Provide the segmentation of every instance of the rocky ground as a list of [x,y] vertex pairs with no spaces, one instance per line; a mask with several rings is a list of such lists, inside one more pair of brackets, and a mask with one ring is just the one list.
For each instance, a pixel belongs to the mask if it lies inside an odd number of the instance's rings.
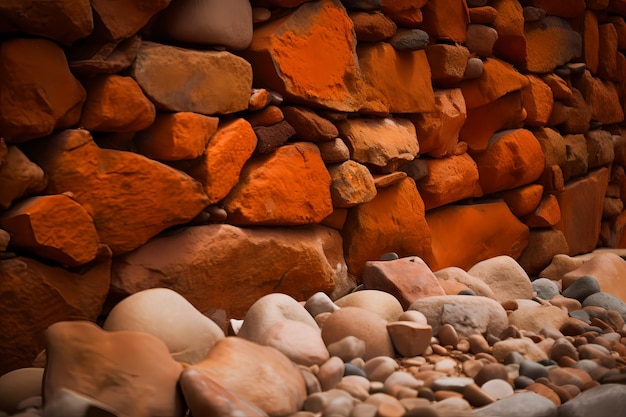
[[[226,330],[202,314],[178,293],[162,288],[141,291],[121,301],[101,324],[71,320],[52,325],[46,333],[46,350],[32,367],[15,370],[0,377],[0,416],[147,416],[239,417],[244,416],[348,417],[487,416],[529,417],[626,416],[626,305],[623,300],[626,263],[617,251],[600,250],[584,256],[557,255],[539,277],[529,277],[510,256],[502,256],[482,261],[467,271],[450,267],[433,273],[420,258],[386,255],[384,260],[367,263],[361,287],[334,301],[321,292],[301,302],[278,292],[260,298],[249,310],[243,320],[230,320]],[[459,287],[458,295],[446,295],[438,289]]]

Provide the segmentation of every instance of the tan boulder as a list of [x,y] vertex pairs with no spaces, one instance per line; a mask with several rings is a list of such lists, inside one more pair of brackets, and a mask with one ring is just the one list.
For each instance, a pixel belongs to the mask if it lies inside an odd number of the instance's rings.
[[93,9],[93,13],[97,16],[98,30],[107,40],[116,41],[129,38],[134,35],[149,22],[150,19],[170,4],[171,0],[160,0],[152,1],[147,4],[140,0],[119,0],[115,1],[105,0],[92,0],[91,3]]
[[[412,113],[432,111],[434,107],[434,95],[430,77],[431,71],[425,50],[407,51],[397,51],[389,43],[379,42],[377,43],[363,43],[357,47],[358,60],[368,95],[363,111],[370,110],[380,113]],[[411,83],[411,88],[407,88],[407,83]]]
[[2,33],[13,32],[20,32],[52,39],[68,45],[90,34],[94,27],[90,2],[86,0],[34,3],[30,1],[18,1],[4,1],[0,7],[0,13],[3,17]]
[[492,289],[481,279],[471,275],[461,268],[455,267],[447,267],[433,272],[436,277],[444,287],[448,286],[453,287],[448,283],[457,283],[470,289],[477,295],[495,299],[495,295]]
[[51,177],[46,192],[52,194],[69,191],[78,202],[92,215],[101,242],[110,246],[115,255],[133,250],[166,228],[189,221],[208,205],[208,199],[200,184],[183,173],[160,163],[130,152],[99,148],[85,129],[67,130],[48,138],[43,142],[34,143],[30,150],[33,157]]
[[335,139],[327,142],[322,142],[317,145],[319,149],[322,160],[327,164],[339,163],[348,161],[350,158],[350,151],[344,141],[340,137]]
[[93,260],[97,256],[99,246],[98,235],[92,218],[80,204],[65,195],[54,195],[34,197],[22,200],[0,216],[0,226],[7,231],[12,234],[11,247],[22,251],[29,252],[58,263],[66,267],[74,267],[85,264]]
[[460,45],[438,44],[430,44],[425,49],[431,73],[431,77],[433,84],[441,88],[450,88],[456,85],[463,80],[468,66],[468,60],[470,57],[470,51],[464,46]]
[[522,217],[533,212],[537,207],[541,201],[544,189],[543,185],[537,184],[532,184],[506,191],[502,193],[502,197],[512,213],[518,217]]
[[298,142],[293,144],[280,147],[275,152],[250,159],[243,168],[239,181],[225,198],[223,204],[231,224],[242,225],[293,225],[318,223],[332,212],[332,200],[330,190],[331,178],[322,160],[318,148],[312,143]]
[[[340,236],[336,230],[321,226],[305,228],[264,228],[242,229],[229,225],[216,224],[190,227],[169,236],[164,236],[153,239],[132,253],[116,258],[113,270],[112,290],[115,294],[128,295],[148,288],[161,287],[169,288],[179,293],[203,313],[224,310],[227,317],[242,318],[251,305],[263,296],[272,292],[281,292],[299,300],[305,300],[316,292],[322,291],[335,297],[341,296],[354,287],[354,283],[348,280]],[[159,271],[157,276],[153,271]]]
[[526,331],[538,333],[545,328],[550,328],[559,329],[568,317],[567,313],[559,307],[551,305],[544,305],[531,301],[527,303],[519,303],[519,307],[510,314],[508,316],[510,324]]
[[330,141],[338,137],[338,131],[335,125],[327,119],[319,115],[309,108],[297,106],[282,106],[281,109],[284,115],[285,120],[295,129],[295,138],[305,141],[320,142]]
[[357,277],[361,274],[365,261],[376,260],[382,255],[388,252],[396,252],[400,257],[411,256],[419,256],[426,260],[430,251],[430,232],[424,216],[424,204],[412,178],[405,178],[395,184],[379,189],[377,195],[372,201],[357,206],[349,211],[342,233],[346,260],[350,273]]
[[329,359],[330,355],[328,350],[321,336],[321,331],[317,326],[314,328],[302,322],[294,320],[285,320],[274,323],[258,341],[259,344],[272,347],[286,355],[290,360],[299,365],[306,366],[310,366],[321,365]]
[[354,11],[349,11],[348,14],[353,23],[356,36],[358,42],[378,42],[389,38],[396,33],[397,27],[393,20],[387,15],[379,11],[374,12]]
[[563,254],[567,254],[569,250],[567,242],[563,233],[559,230],[551,228],[545,228],[543,229],[531,229],[529,234],[528,245],[520,256],[517,261],[530,276],[536,276],[545,277],[542,272],[553,260],[557,256]]
[[0,409],[7,413],[19,413],[22,405],[22,401],[41,395],[41,387],[43,379],[44,369],[36,367],[24,367],[5,373],[0,376]]
[[494,192],[514,188],[531,183],[539,178],[543,172],[545,164],[545,158],[539,143],[532,133],[525,129],[515,129],[501,132],[493,136],[486,151],[473,157],[478,167],[480,185],[484,194],[490,194]]
[[208,115],[233,113],[247,109],[252,85],[252,68],[246,60],[226,51],[205,51],[186,49],[144,41],[131,68],[130,74],[141,87],[146,95],[155,103],[157,110],[172,111],[187,111]]
[[39,193],[43,191],[47,186],[48,180],[43,170],[38,165],[34,163],[16,146],[5,146],[3,147],[4,155],[0,164],[0,208],[8,209],[14,201],[22,197]]
[[623,278],[626,271],[626,261],[616,254],[608,252],[609,253],[599,253],[594,255],[580,266],[562,275],[563,290],[575,282],[579,278],[583,276],[592,276],[597,280],[600,286],[600,290],[611,294],[626,302],[626,288],[624,287]]
[[[528,243],[528,227],[521,222],[513,215],[504,202],[481,204],[460,206],[451,205],[427,212],[426,218],[432,237],[432,259],[426,259],[431,269],[435,271],[452,266],[456,266],[467,270],[475,264],[480,261],[501,255],[507,255],[514,258],[518,258]],[[448,248],[463,248],[453,251]]]
[[[178,380],[183,369],[182,365],[171,358],[168,349],[162,341],[153,335],[141,332],[126,331],[106,332],[91,322],[81,321],[65,321],[51,325],[46,332],[46,348],[47,360],[43,386],[44,405],[51,403],[66,390],[72,391],[100,402],[121,414],[142,417],[161,415],[180,416],[184,414],[183,398],[177,388]],[[117,381],[114,385],[110,381]]]
[[539,22],[529,24],[525,26],[526,49],[527,57],[525,66],[528,71],[538,73],[545,73],[550,72],[560,65],[567,63],[572,59],[582,55],[582,39],[579,33],[575,32],[567,21],[562,18],[555,16],[548,16]]
[[[149,158],[164,161],[191,159],[199,158],[205,151],[208,141],[217,132],[219,118],[190,112],[175,112],[173,113],[159,113],[151,126],[135,135],[134,142],[137,152]],[[197,176],[190,174],[195,178],[202,182]]]
[[492,102],[467,110],[467,118],[459,133],[459,139],[467,143],[469,151],[473,153],[481,152],[487,149],[490,138],[498,131],[505,129],[520,128],[526,116],[526,111],[523,107],[523,102],[522,93],[519,89],[511,93],[508,93]]
[[427,32],[433,38],[453,42],[464,43],[467,38],[466,28],[469,21],[469,12],[465,1],[461,0],[430,0],[422,7],[423,21],[421,28]]
[[394,348],[402,357],[412,357],[424,354],[425,350],[430,346],[431,339],[433,335],[431,326],[426,324],[417,323],[412,321],[395,321],[387,324],[387,329],[391,338]]
[[21,142],[48,135],[55,129],[66,128],[76,124],[80,118],[82,106],[86,98],[85,90],[80,83],[71,73],[64,53],[60,46],[53,42],[45,39],[14,38],[0,42],[0,88],[3,92],[0,98],[0,130],[8,143]]
[[601,220],[604,202],[604,197],[609,177],[609,172],[607,168],[600,168],[581,178],[567,184],[562,192],[556,195],[561,211],[561,221],[556,227],[563,231],[569,247],[569,256],[589,252],[595,248],[599,237]]
[[494,101],[508,93],[525,88],[529,83],[528,78],[519,73],[511,64],[496,58],[487,58],[484,63],[482,75],[476,79],[466,80],[460,83],[460,87],[463,93],[468,111],[474,108],[485,105]]
[[403,312],[403,308],[399,300],[393,295],[388,292],[376,289],[362,289],[345,295],[335,300],[335,304],[340,308],[351,307],[356,307],[370,311],[388,322],[398,321]]
[[71,272],[63,268],[50,266],[29,258],[17,257],[0,261],[0,276],[2,283],[0,290],[0,297],[12,302],[0,304],[0,327],[4,329],[0,336],[0,375],[17,368],[30,366],[44,347],[43,333],[48,326],[59,321],[87,319],[94,322],[99,315],[109,290],[111,274],[111,253],[104,247],[95,263],[80,272]]
[[522,5],[516,0],[497,0],[489,4],[498,11],[493,25],[498,34],[498,39],[494,46],[494,55],[515,65],[522,65],[526,60],[526,40],[524,34],[524,24],[525,22]]
[[467,198],[478,197],[483,195],[479,181],[479,173],[477,165],[474,161],[467,153],[459,155],[453,155],[443,158],[425,160],[428,167],[429,174],[425,177],[417,181],[417,187],[424,202],[425,210],[429,210],[438,207]]
[[526,359],[537,362],[539,361],[548,359],[547,353],[536,344],[535,344],[533,340],[529,338],[510,338],[497,342],[493,345],[492,354],[498,362],[503,362],[508,355],[513,352],[516,352],[520,354]]
[[406,116],[415,126],[419,144],[419,153],[435,157],[441,157],[451,154],[456,148],[459,137],[459,133],[466,120],[467,113],[463,96],[460,89],[456,88],[454,89],[440,90],[435,91],[435,106],[434,111],[414,114]]
[[325,107],[341,111],[358,111],[364,104],[364,99],[361,91],[362,83],[356,55],[356,40],[352,22],[342,4],[337,0],[325,0],[318,2],[308,2],[291,11],[284,16],[255,29],[251,44],[243,55],[255,68],[254,74],[255,84],[277,91],[290,102]]
[[419,145],[414,125],[408,119],[394,118],[356,118],[342,121],[337,123],[340,136],[347,144],[351,152],[351,158],[357,162],[371,166],[381,172],[388,173],[395,171],[399,166],[413,160],[419,152]]
[[328,170],[331,177],[331,181],[330,190],[333,203],[333,207],[342,208],[352,207],[370,201],[375,197],[377,192],[373,177],[367,167],[353,160],[349,160],[340,164],[328,166]]
[[220,385],[271,416],[281,416],[293,414],[300,410],[307,395],[305,381],[299,369],[282,353],[271,347],[262,346],[238,337],[226,337],[217,343],[204,360],[189,368],[211,379]]
[[553,101],[552,89],[538,76],[530,74],[528,78],[530,82],[528,86],[522,89],[522,93],[524,108],[527,112],[527,116],[524,123],[529,126],[546,126],[552,111]]
[[427,0],[381,0],[381,9],[384,14],[389,17],[400,26],[413,28],[418,27],[422,23],[423,19],[422,9],[427,2]]
[[468,270],[468,274],[481,278],[494,291],[496,300],[501,303],[505,301],[519,299],[531,299],[533,295],[530,279],[528,275],[518,263],[512,257],[505,255],[499,255],[479,262],[474,265]]
[[387,261],[370,261],[366,262],[362,275],[362,281],[366,289],[373,289],[383,291],[391,294],[399,300],[403,308],[406,309],[415,301],[420,298],[436,295],[444,295],[445,293],[441,285],[431,270],[421,258],[414,256]]

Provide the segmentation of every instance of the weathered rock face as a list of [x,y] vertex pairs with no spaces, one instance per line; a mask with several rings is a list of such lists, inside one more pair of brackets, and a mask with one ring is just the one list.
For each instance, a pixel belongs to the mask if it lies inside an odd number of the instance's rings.
[[[347,272],[343,257],[339,233],[326,227],[318,226],[302,229],[277,228],[273,229],[242,229],[228,225],[207,225],[187,228],[163,237],[154,239],[132,253],[116,258],[113,266],[112,289],[119,294],[131,294],[148,288],[161,287],[169,288],[181,294],[199,310],[205,313],[223,309],[230,316],[242,317],[248,308],[260,297],[271,292],[282,292],[298,299],[305,299],[319,291],[325,291],[339,296],[348,291],[353,285],[347,278]],[[230,290],[234,286],[239,289],[234,292]]]

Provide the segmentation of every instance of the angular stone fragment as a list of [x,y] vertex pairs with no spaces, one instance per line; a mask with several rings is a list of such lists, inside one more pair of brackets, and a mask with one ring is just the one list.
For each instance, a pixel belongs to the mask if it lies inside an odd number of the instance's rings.
[[195,112],[207,115],[233,113],[247,109],[252,85],[252,70],[250,64],[242,58],[225,51],[200,51],[175,47],[144,41],[131,68],[131,75],[138,83],[146,94],[155,104],[158,110]]
[[410,321],[395,321],[387,324],[387,329],[389,333],[395,349],[404,357],[410,357],[422,355],[429,346],[433,334],[431,326]]
[[534,75],[527,75],[530,83],[527,87],[522,90],[524,107],[527,112],[527,116],[524,122],[526,125],[533,126],[546,126],[552,111],[553,101],[552,89],[539,77]]
[[382,12],[389,17],[400,26],[412,28],[419,27],[423,20],[422,9],[427,2],[427,0],[381,0],[380,3]]
[[328,168],[331,179],[331,195],[333,202],[333,207],[346,208],[370,201],[376,196],[376,188],[373,177],[366,167],[352,160],[349,160],[345,162]]
[[431,71],[431,76],[433,84],[441,88],[449,88],[456,85],[463,79],[467,69],[470,52],[465,46],[460,45],[438,44],[427,45],[425,49]]
[[117,41],[128,38],[136,34],[142,28],[146,25],[151,18],[170,4],[171,0],[157,0],[146,3],[141,0],[92,0],[91,3],[94,14],[98,16],[96,20],[98,33],[110,41]]
[[617,86],[611,81],[592,76],[587,70],[580,78],[577,84],[576,84],[589,106],[590,112],[590,118],[595,121],[605,124],[617,123],[618,121],[623,119],[624,115],[623,109],[620,103],[619,95]]
[[93,44],[89,43],[76,45],[70,48],[66,49],[66,53],[70,68],[73,73],[77,75],[114,74],[119,73],[131,66],[142,43],[141,38],[136,35],[120,41],[114,41],[103,44]]
[[319,115],[309,108],[296,106],[283,106],[281,108],[286,121],[294,128],[296,138],[305,141],[318,142],[322,142],[334,139],[338,136],[338,131],[334,124],[327,119]]
[[547,194],[542,199],[540,203],[534,211],[523,219],[525,223],[531,228],[549,228],[557,225],[561,218],[561,214],[557,199],[553,194]]
[[47,178],[43,170],[37,165],[29,160],[27,156],[16,146],[4,146],[5,153],[0,164],[0,208],[6,209],[10,207],[14,200],[24,196],[38,193],[44,190],[47,184]]
[[567,63],[573,58],[581,56],[582,52],[582,40],[580,34],[574,31],[567,21],[557,16],[548,16],[540,22],[530,24],[525,26],[526,52],[527,52],[526,63],[526,69],[531,72],[538,73],[545,73],[550,72],[560,65]]
[[70,191],[74,197],[93,217],[101,242],[108,245],[116,255],[133,250],[166,228],[189,221],[208,205],[208,199],[200,184],[181,172],[135,153],[99,148],[86,130],[77,129],[64,131],[43,141],[32,144],[29,152],[48,174],[50,179],[46,190],[50,195]]
[[357,41],[362,42],[377,42],[392,37],[396,31],[397,26],[389,16],[378,11],[369,13],[360,11],[350,11],[349,16],[353,22]]
[[223,203],[232,224],[245,225],[292,225],[318,223],[332,212],[332,201],[330,191],[331,178],[321,159],[318,148],[312,143],[299,142],[291,145],[282,146],[273,153],[248,160],[242,171],[240,180],[229,193]]
[[467,38],[466,28],[469,21],[469,13],[465,0],[429,0],[422,9],[423,19],[422,29],[429,33],[431,37],[452,42],[464,43]]
[[498,34],[498,39],[494,46],[494,55],[499,58],[517,65],[523,64],[526,60],[526,40],[524,34],[524,24],[525,22],[522,5],[516,0],[497,0],[489,4],[496,9],[497,15],[493,23],[493,25]]

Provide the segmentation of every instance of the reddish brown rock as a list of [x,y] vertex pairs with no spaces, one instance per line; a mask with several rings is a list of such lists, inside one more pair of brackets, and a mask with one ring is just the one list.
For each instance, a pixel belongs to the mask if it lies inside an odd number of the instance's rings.
[[373,12],[371,13],[359,11],[350,11],[349,16],[353,22],[357,41],[362,42],[377,42],[389,38],[395,34],[397,28],[396,25],[390,17],[380,12]]
[[472,53],[480,57],[487,57],[493,55],[493,47],[498,38],[498,33],[494,28],[486,25],[474,24],[469,24],[467,30],[467,40],[465,44]]
[[0,163],[0,208],[6,209],[10,207],[13,201],[21,197],[35,194],[44,190],[47,184],[47,178],[43,170],[37,165],[29,160],[27,156],[16,146],[5,146],[2,148],[4,151],[4,155]]
[[33,144],[29,151],[50,177],[46,193],[55,194],[70,191],[74,197],[93,217],[101,242],[108,245],[115,254],[131,251],[166,228],[189,221],[208,205],[208,199],[200,184],[181,172],[135,153],[99,148],[85,129],[68,130]]
[[484,105],[467,110],[467,118],[459,133],[459,138],[468,144],[468,149],[472,152],[479,152],[483,151],[487,148],[489,140],[496,132],[505,129],[518,128],[522,126],[522,122],[526,116],[526,112],[523,107],[522,93],[520,90],[507,94],[502,97]]
[[528,77],[530,84],[522,90],[523,101],[527,116],[524,123],[529,126],[546,126],[552,111],[553,101],[552,89],[539,77],[534,75],[528,75]]
[[373,178],[367,167],[352,160],[349,160],[343,163],[327,167],[331,178],[331,195],[333,203],[333,207],[340,208],[345,208],[350,207],[370,201],[375,197],[377,193]]
[[300,410],[307,395],[305,381],[299,369],[283,354],[273,348],[259,345],[238,337],[226,337],[219,342],[209,353],[205,359],[189,368],[211,379],[220,385],[271,416],[288,415],[295,413]]
[[[483,204],[462,206],[447,206],[428,212],[426,218],[432,237],[432,244],[433,258],[427,262],[432,270],[436,271],[445,267],[456,266],[464,269],[468,269],[480,261],[499,255],[507,255],[517,259],[528,244],[528,227],[519,221],[510,211],[504,202]],[[452,251],[448,248],[463,248],[463,250]]]
[[257,157],[249,160],[242,170],[240,180],[225,199],[223,203],[232,224],[245,225],[290,225],[318,223],[332,212],[332,201],[330,191],[331,179],[315,145],[303,141],[294,144],[280,147],[274,153]]
[[50,134],[55,129],[70,127],[78,122],[86,95],[84,88],[70,71],[62,48],[50,40],[14,38],[0,43],[0,88],[2,92],[0,99],[0,130],[8,143],[25,141]]
[[578,82],[577,85],[585,101],[589,106],[592,120],[607,124],[616,123],[624,118],[624,112],[619,98],[618,87],[612,82],[593,77],[587,70]]
[[190,112],[177,112],[173,113],[160,113],[153,124],[147,129],[140,132],[134,137],[135,146],[138,152],[152,159],[167,161],[198,158],[204,153],[208,141],[217,130],[219,119]]
[[[243,168],[248,159],[252,156],[257,144],[257,138],[249,123],[244,119],[239,118],[231,121],[227,121],[218,127],[216,133],[207,138],[208,142],[201,157],[193,162],[186,172],[201,183],[211,203],[216,203],[225,197],[238,182]],[[207,118],[203,122],[213,128],[215,118]]]
[[426,0],[381,0],[381,9],[385,15],[389,17],[400,26],[411,28],[419,27],[423,20],[422,9],[427,2]]
[[130,67],[136,56],[142,42],[140,36],[136,35],[119,42],[114,41],[103,44],[79,44],[66,50],[70,68],[74,74],[80,75],[109,74],[119,73],[124,70]]
[[29,1],[7,1],[0,5],[0,13],[3,17],[3,26],[0,31],[4,33],[19,32],[52,39],[68,45],[90,34],[94,25],[90,2],[86,0],[49,2],[40,3]]
[[490,4],[498,12],[493,24],[498,34],[498,39],[494,46],[494,55],[516,65],[522,65],[526,60],[526,41],[524,33],[524,20],[523,9],[520,3],[515,0],[497,0]]
[[483,72],[479,78],[464,81],[459,85],[463,93],[468,110],[490,103],[494,101],[508,93],[525,88],[529,83],[528,78],[522,75],[511,65],[495,58],[487,58],[484,63]]
[[619,73],[617,56],[618,50],[618,34],[615,26],[611,23],[604,23],[599,25],[599,38],[598,63],[597,76],[605,80],[620,81],[623,76]]
[[419,113],[413,115],[409,115],[408,118],[415,126],[419,144],[419,148],[420,154],[427,154],[434,157],[441,157],[451,154],[455,149],[458,142],[459,134],[460,130],[466,119],[466,113],[465,102],[460,89],[449,89],[435,91],[435,106],[434,111]]
[[424,216],[424,204],[413,180],[409,178],[405,178],[397,183],[378,190],[377,196],[370,202],[357,206],[350,211],[342,232],[344,243],[346,262],[352,275],[359,277],[366,261],[379,259],[382,254],[389,252],[396,252],[400,257],[411,256],[419,256],[426,260],[430,251],[430,232]]
[[[591,107],[581,92],[577,88],[572,88],[572,98],[566,102],[565,113],[565,119],[559,127],[559,130],[565,134],[579,134],[584,133],[589,130],[592,116],[591,113]],[[555,103],[554,109],[556,110],[556,102]],[[548,125],[552,125],[549,121]]]
[[91,131],[120,132],[135,132],[146,128],[153,123],[156,115],[154,104],[148,100],[137,83],[130,77],[124,77],[117,75],[109,75],[95,78],[86,83],[87,99],[83,107],[83,112],[79,124],[84,128]]
[[504,131],[493,136],[486,151],[474,157],[479,170],[479,182],[484,193],[489,194],[497,191],[514,188],[528,184],[540,177],[544,169],[545,163],[545,158],[539,142],[530,131],[523,129]]
[[364,102],[361,90],[362,81],[359,74],[357,60],[355,53],[356,43],[352,21],[348,16],[344,7],[338,0],[325,0],[320,2],[307,2],[285,16],[275,20],[254,30],[252,42],[244,55],[255,68],[254,74],[255,84],[277,91],[291,102],[321,106],[343,111],[357,111],[363,106]]
[[268,126],[257,126],[253,128],[257,139],[256,153],[261,154],[268,154],[274,152],[279,147],[285,144],[295,133],[294,129],[287,121],[283,120],[275,124]]
[[254,128],[260,126],[271,126],[280,122],[284,120],[284,114],[280,107],[273,105],[267,105],[267,106],[257,111],[249,113],[244,117],[250,124]]
[[[434,107],[434,95],[431,82],[429,62],[425,50],[407,51],[398,51],[387,43],[382,42],[370,44],[364,43],[358,46],[357,51],[359,63],[367,89],[367,102],[362,111],[373,111],[377,113],[412,113],[432,111]],[[409,82],[412,88],[405,88]]]
[[286,121],[294,128],[296,138],[304,141],[319,142],[323,142],[335,139],[338,135],[338,131],[334,124],[327,119],[320,116],[312,110],[306,107],[288,106],[281,107]]
[[425,49],[431,71],[431,77],[433,84],[441,88],[449,88],[456,85],[463,79],[467,69],[470,53],[468,49],[461,45],[435,44],[427,46]]
[[530,214],[523,219],[526,225],[532,228],[549,228],[557,225],[561,219],[561,213],[557,198],[552,194],[547,194],[542,199],[537,208]]
[[28,198],[14,205],[0,216],[0,226],[12,234],[11,244],[13,248],[26,251],[57,262],[66,267],[74,267],[90,262],[96,257],[98,250],[98,235],[91,217],[81,205],[65,195],[52,195]]
[[70,272],[64,269],[43,264],[32,259],[19,257],[0,261],[0,275],[2,282],[0,289],[0,298],[12,301],[0,303],[0,325],[4,330],[0,335],[0,374],[18,368],[31,366],[34,360],[44,347],[43,333],[49,325],[60,321],[71,320],[86,320],[95,321],[100,313],[109,289],[111,274],[111,254],[107,249],[103,248],[97,262],[80,272]]
[[585,135],[588,157],[588,166],[590,169],[612,164],[615,158],[615,146],[612,134],[606,130],[599,129],[590,131]]
[[[53,324],[46,332],[46,346],[47,362],[43,385],[43,393],[46,405],[52,403],[67,390],[102,403],[119,413],[141,417],[147,417],[157,415],[182,415],[184,411],[183,398],[177,387],[179,377],[183,369],[182,365],[171,358],[168,349],[160,339],[147,333],[127,331],[107,332],[92,323],[84,321],[66,321]],[[157,391],[160,395],[154,396]]]
[[552,92],[553,96],[555,100],[568,100],[572,98],[572,91],[570,87],[564,79],[553,73],[543,74],[541,77],[544,82],[549,86]]
[[423,19],[422,29],[429,33],[432,38],[461,43],[465,42],[467,38],[466,27],[469,22],[469,12],[465,1],[461,0],[429,0],[422,9]]
[[567,63],[573,58],[581,56],[582,52],[582,40],[580,34],[574,31],[570,25],[563,19],[556,16],[548,16],[539,22],[529,24],[525,26],[526,49],[527,53],[526,68],[529,72],[542,73],[550,72],[560,65]]
[[574,0],[566,4],[563,3],[557,0],[532,0],[532,6],[545,10],[547,14],[567,18],[572,18],[577,17],[583,14],[587,3],[583,0]]
[[252,70],[250,64],[242,58],[225,51],[203,51],[186,49],[144,41],[131,68],[131,75],[138,83],[146,94],[155,104],[158,110],[195,112],[207,115],[232,113],[247,109],[252,85]]
[[595,248],[598,240],[605,193],[608,182],[609,173],[607,168],[602,168],[566,185],[564,191],[556,195],[561,211],[561,221],[557,228],[563,231],[569,246],[569,255],[573,255],[588,252]]
[[597,14],[590,10],[584,11],[584,16],[582,29],[583,49],[583,53],[584,61],[588,70],[595,74],[598,70],[599,60],[600,38],[599,34],[598,19]]
[[356,118],[342,121],[337,123],[340,136],[346,143],[350,149],[351,159],[363,164],[370,166],[383,173],[389,173],[394,171],[401,165],[413,160],[419,152],[419,145],[415,127],[409,120],[397,118]]
[[530,185],[524,186],[504,192],[502,196],[512,213],[518,217],[521,217],[531,213],[536,209],[540,202],[543,194],[544,187],[539,184],[532,184]]
[[565,165],[568,157],[567,145],[565,140],[557,130],[550,128],[541,128],[539,129],[534,129],[533,133],[539,142],[545,157],[545,162],[546,166],[558,165],[563,166]]
[[569,250],[567,242],[563,233],[559,230],[550,228],[548,229],[536,229],[530,230],[527,246],[517,261],[530,276],[537,276],[543,269],[549,265],[554,257],[559,254],[567,254]]
[[479,182],[479,173],[477,165],[474,161],[467,153],[459,155],[453,155],[445,158],[437,159],[430,159],[426,161],[428,168],[429,174],[425,177],[416,182],[425,206],[425,210],[427,210],[467,198],[482,196],[482,191]]
[[362,275],[362,281],[366,288],[384,291],[395,296],[405,310],[415,301],[420,298],[436,295],[445,295],[443,288],[433,273],[423,260],[418,257],[408,257],[395,260],[387,261],[370,261],[366,262]]
[[129,38],[138,32],[141,28],[145,26],[152,17],[169,5],[171,0],[157,0],[146,4],[139,0],[133,0],[129,1],[123,0],[91,0],[93,11],[97,16],[96,22],[98,22],[98,33],[109,40],[116,41],[123,39]]
[[[319,226],[304,228],[260,228],[242,229],[229,225],[216,225],[187,227],[178,233],[153,239],[135,251],[117,259],[113,268],[112,290],[116,294],[125,295],[153,287],[166,287],[178,292],[202,312],[224,310],[228,317],[242,318],[251,305],[261,297],[272,292],[285,293],[298,300],[305,300],[316,292],[322,291],[337,297],[342,295],[355,285],[347,277],[340,234],[335,230]],[[149,271],[159,271],[158,275]]]

